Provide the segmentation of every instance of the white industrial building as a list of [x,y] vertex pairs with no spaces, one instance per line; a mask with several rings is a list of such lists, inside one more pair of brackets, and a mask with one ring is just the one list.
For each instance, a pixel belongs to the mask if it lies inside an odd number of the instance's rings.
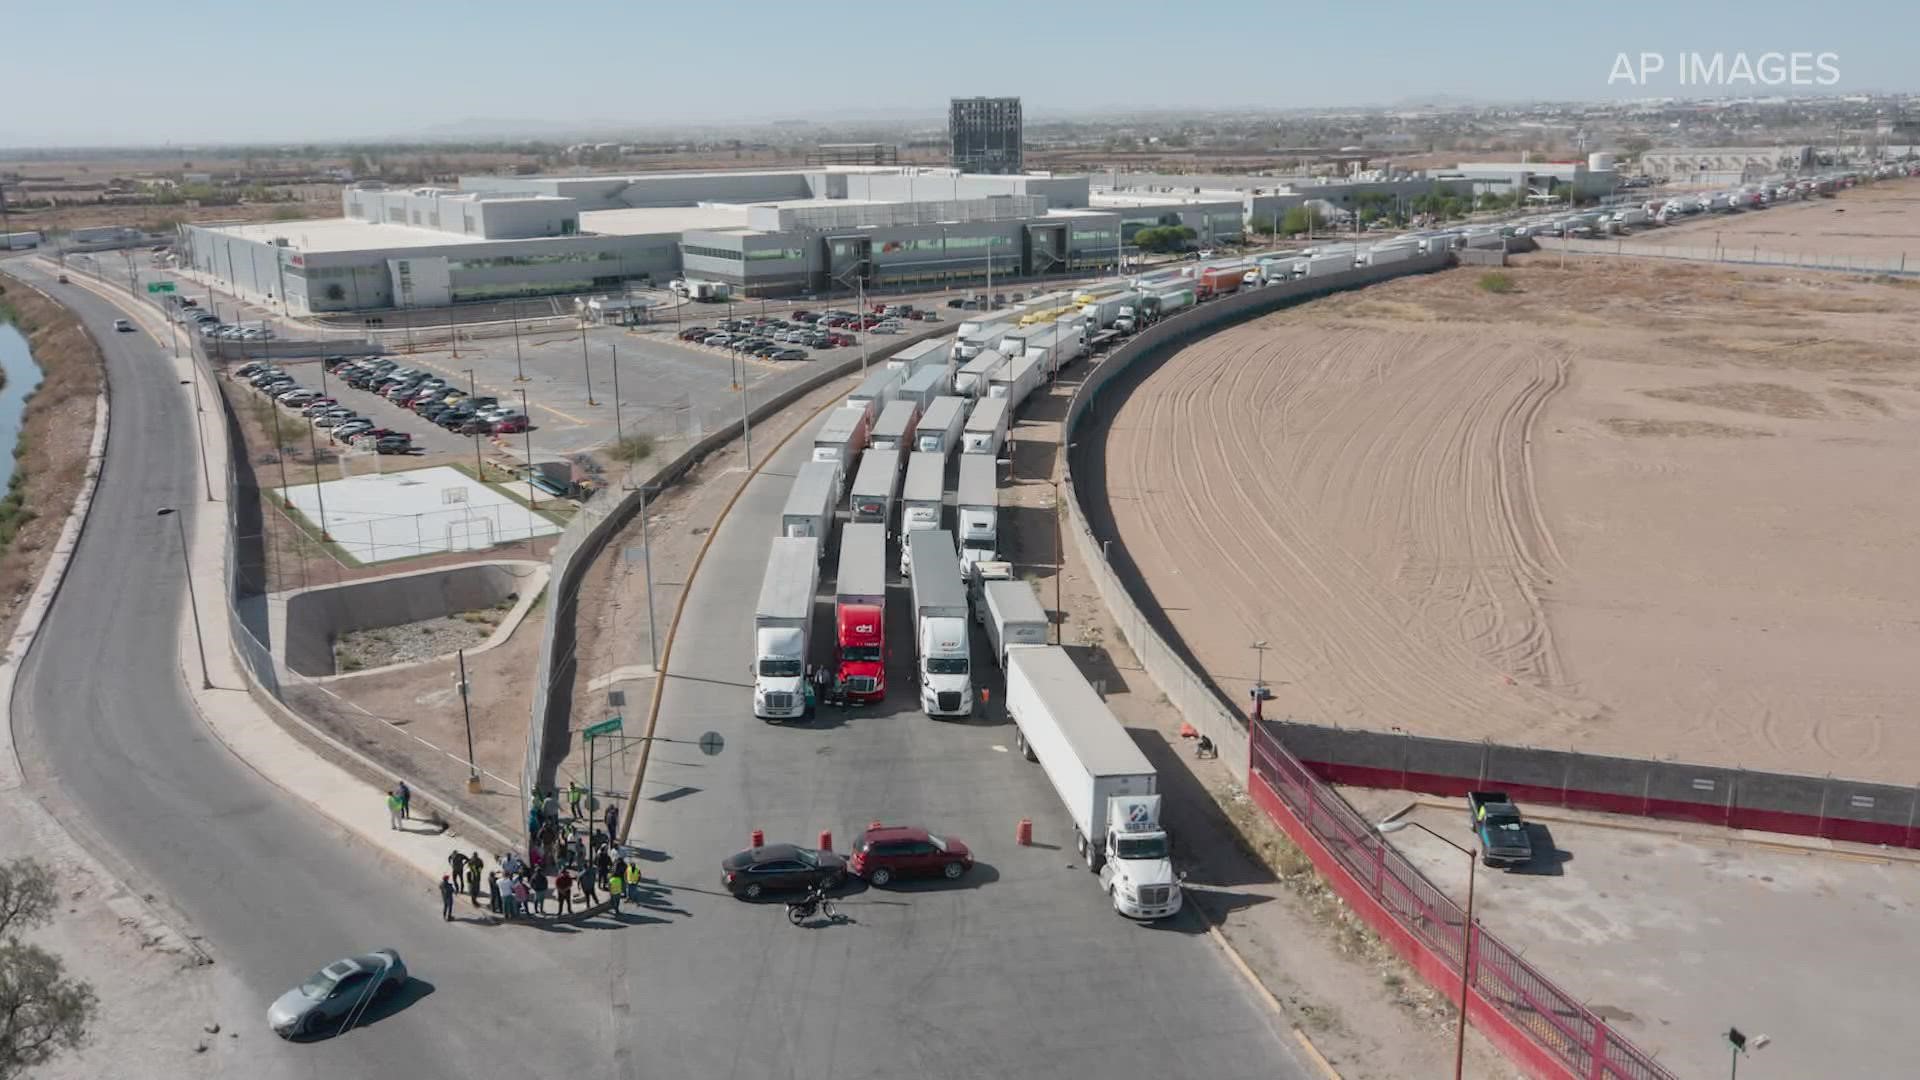
[[1087,176],[988,175],[898,166],[833,166],[787,170],[582,176],[462,177],[458,189],[355,184],[344,191],[341,219],[183,228],[183,261],[247,296],[278,302],[297,312],[366,311],[613,289],[629,283],[661,285],[677,274],[724,283],[743,295],[784,295],[879,287],[934,287],[950,283],[1023,278],[1112,267],[1131,233],[1154,224],[1185,223],[1210,242],[1240,237],[1244,215],[1238,202],[1092,194]]

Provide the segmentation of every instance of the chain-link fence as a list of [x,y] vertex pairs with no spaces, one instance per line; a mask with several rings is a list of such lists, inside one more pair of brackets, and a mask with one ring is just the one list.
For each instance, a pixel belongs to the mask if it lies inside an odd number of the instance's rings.
[[1628,239],[1590,240],[1572,238],[1538,237],[1535,242],[1545,251],[1563,251],[1575,255],[1601,255],[1703,262],[1758,265],[1859,273],[1867,275],[1920,275],[1920,259],[1910,265],[1906,252],[1890,255],[1839,255],[1828,253],[1764,247],[1760,245],[1726,244],[1681,245]]
[[[1247,764],[1249,789],[1268,814],[1302,845],[1322,874],[1343,884],[1342,895],[1371,901],[1377,926],[1422,975],[1449,995],[1457,993],[1463,957],[1472,957],[1468,977],[1474,993],[1511,1035],[1501,1046],[1541,1071],[1588,1080],[1670,1080],[1670,1074],[1495,938],[1475,927],[1469,940],[1465,915],[1335,792],[1289,753],[1266,721],[1251,726],[1205,677],[1164,619],[1149,616],[1135,603],[1133,589],[1145,590],[1105,505],[1104,470],[1095,435],[1086,454],[1068,453],[1068,514],[1081,557],[1119,629],[1148,674],[1186,721]],[[1169,355],[1191,340],[1302,299],[1449,265],[1449,256],[1437,255],[1258,289],[1211,303],[1145,330],[1089,373],[1068,405],[1063,438],[1072,447],[1083,421],[1103,419],[1095,412],[1100,392],[1134,365]],[[1450,984],[1436,977],[1451,969]]]

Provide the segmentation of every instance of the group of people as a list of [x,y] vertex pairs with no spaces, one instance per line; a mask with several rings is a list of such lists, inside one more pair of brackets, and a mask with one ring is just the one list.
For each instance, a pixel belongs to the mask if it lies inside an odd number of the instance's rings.
[[[481,881],[484,873],[489,912],[507,920],[574,914],[577,894],[582,912],[600,903],[603,890],[617,914],[619,905],[640,882],[640,873],[613,846],[619,823],[619,807],[608,804],[603,817],[604,833],[592,828],[592,805],[583,806],[588,792],[577,783],[570,783],[566,794],[571,817],[561,817],[558,791],[537,792],[531,801],[527,823],[529,842],[525,859],[512,851],[497,857],[496,869],[488,870],[480,852],[453,851],[448,858],[450,870],[439,884],[444,919],[452,921],[455,898],[464,890],[475,908],[481,905]],[[396,829],[405,817],[408,794],[403,783],[389,796]],[[580,832],[583,825],[591,834],[583,843]]]
[[498,857],[497,869],[487,870],[482,856],[477,850],[469,854],[456,849],[449,856],[450,873],[444,875],[439,887],[444,920],[453,921],[454,899],[463,885],[473,907],[481,906],[480,879],[485,872],[488,910],[505,920],[565,916],[575,912],[576,888],[579,896],[579,910],[584,911],[601,902],[602,889],[617,915],[621,901],[631,898],[630,891],[640,884],[638,868],[602,845],[591,858],[576,864],[563,862],[551,876],[543,863],[526,861],[511,851]]

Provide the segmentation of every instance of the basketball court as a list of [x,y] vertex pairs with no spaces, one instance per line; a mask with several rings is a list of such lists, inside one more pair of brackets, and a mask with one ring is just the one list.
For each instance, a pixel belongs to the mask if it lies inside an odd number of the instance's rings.
[[449,466],[345,476],[341,479],[287,487],[283,493],[315,529],[322,528],[347,555],[361,563],[374,563],[421,555],[484,549],[497,544],[556,534],[562,529],[555,522]]

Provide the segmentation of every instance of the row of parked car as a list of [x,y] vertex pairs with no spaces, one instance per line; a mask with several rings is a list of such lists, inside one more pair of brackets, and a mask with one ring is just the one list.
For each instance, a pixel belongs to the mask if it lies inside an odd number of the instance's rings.
[[274,335],[272,329],[265,325],[238,325],[221,322],[214,313],[198,306],[197,301],[192,298],[174,294],[173,300],[176,316],[182,323],[192,329],[197,329],[203,338],[223,340],[270,340]]
[[513,406],[502,404],[496,397],[475,395],[426,370],[401,366],[395,361],[378,357],[351,358],[333,355],[322,360],[329,371],[351,388],[377,394],[392,403],[408,409],[442,428],[463,435],[520,433],[529,430],[530,418]]
[[290,374],[264,360],[244,363],[234,370],[233,378],[246,380],[253,389],[268,397],[278,405],[299,414],[315,428],[325,430],[332,443],[371,448],[382,454],[411,454],[414,450],[411,434],[379,427],[333,397],[302,385]]
[[682,331],[678,336],[682,341],[741,352],[774,360],[807,360],[810,354],[801,345],[823,348],[832,347],[832,343],[823,341],[816,345],[812,339],[803,340],[796,336],[773,337],[757,328],[742,330],[718,330],[707,327],[692,327]]

